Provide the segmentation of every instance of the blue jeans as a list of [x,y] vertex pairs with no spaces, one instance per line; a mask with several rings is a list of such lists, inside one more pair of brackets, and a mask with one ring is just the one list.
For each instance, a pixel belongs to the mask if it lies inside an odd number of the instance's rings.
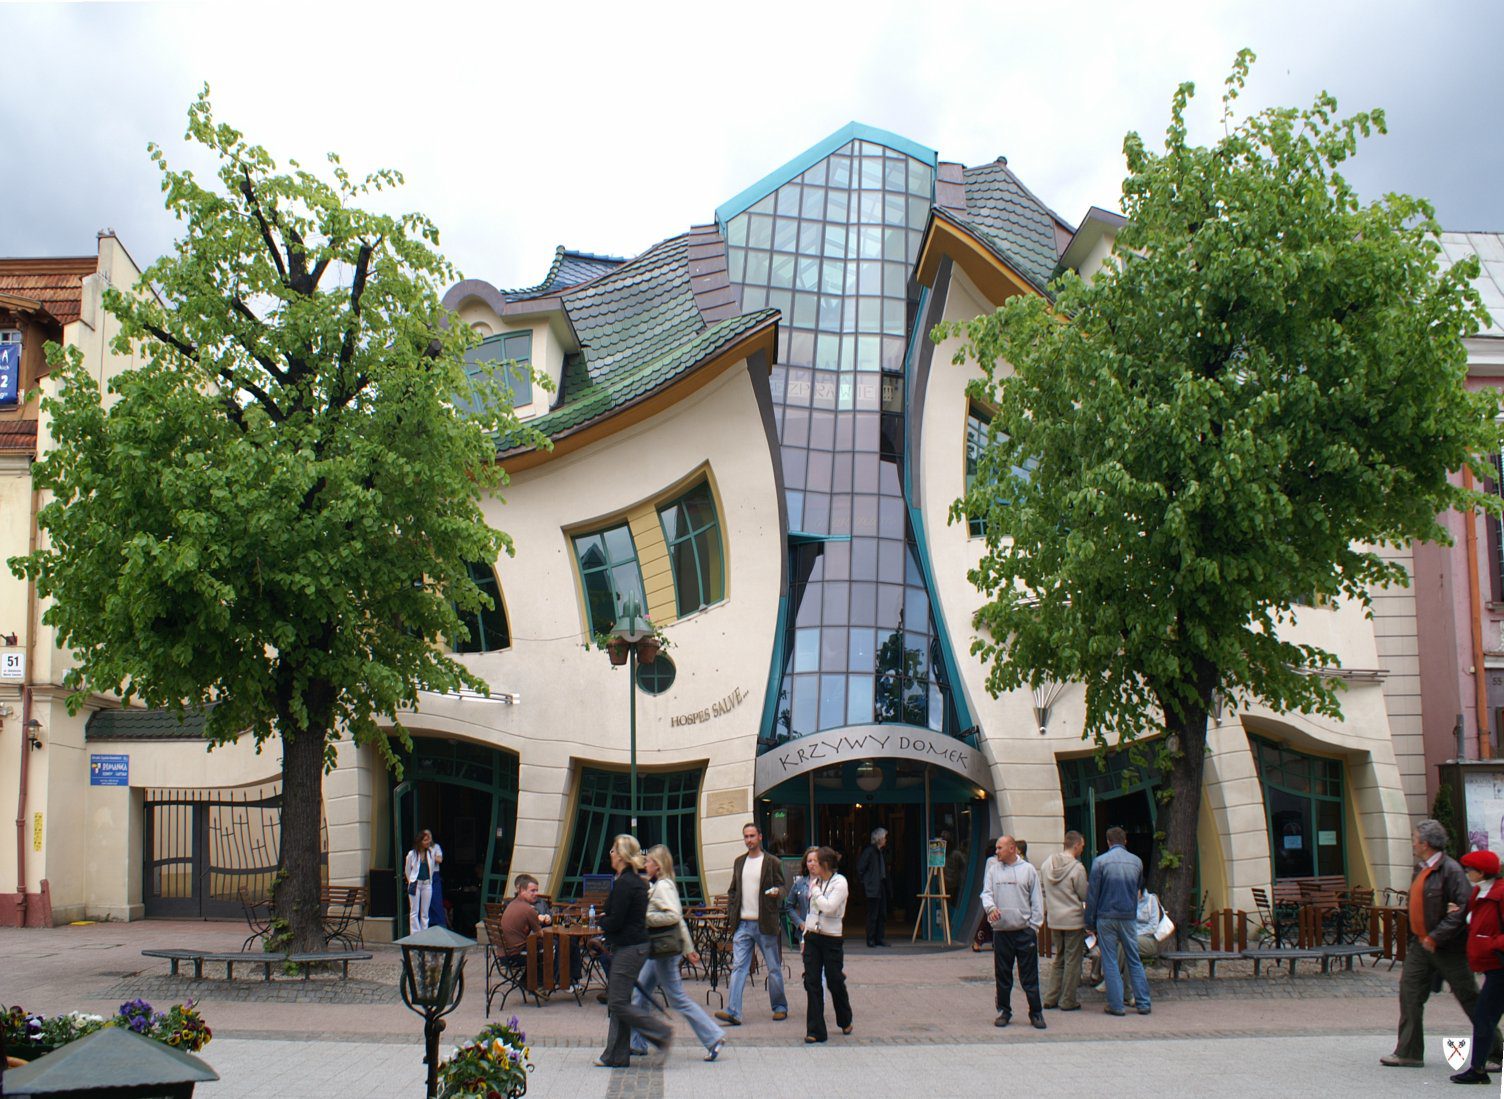
[[788,1003],[784,986],[779,935],[761,933],[756,920],[740,920],[733,937],[733,968],[731,978],[727,1013],[736,1019],[741,1020],[744,988],[750,971],[754,943],[761,952],[768,971],[768,987],[772,1010],[776,1012],[788,1012]]
[[1113,962],[1120,949],[1125,958],[1136,1004],[1140,1011],[1147,1011],[1151,1006],[1148,980],[1140,957],[1137,940],[1137,921],[1133,918],[1119,920],[1099,917],[1096,924],[1098,943],[1106,985],[1108,1007],[1115,1012],[1124,1010],[1123,974]]
[[[725,1037],[725,1033],[685,991],[682,985],[679,956],[650,958],[639,973],[632,1003],[645,1009],[653,1007],[652,994],[657,985],[662,985],[671,1008],[677,1011],[688,1021],[696,1036],[707,1050]],[[638,1053],[647,1053],[647,1040],[635,1030],[632,1036],[632,1049]]]

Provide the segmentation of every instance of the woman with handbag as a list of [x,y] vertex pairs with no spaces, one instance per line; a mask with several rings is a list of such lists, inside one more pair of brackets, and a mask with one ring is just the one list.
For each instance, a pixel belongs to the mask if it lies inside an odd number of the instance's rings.
[[605,1051],[592,1063],[599,1067],[628,1067],[631,1032],[640,1030],[652,1044],[666,1051],[672,1040],[672,1030],[651,1012],[637,1008],[632,1001],[635,982],[648,956],[648,936],[646,922],[648,889],[640,874],[645,862],[638,841],[628,834],[615,836],[610,851],[611,867],[617,873],[599,923],[613,956],[607,990],[607,1000],[610,1023]]
[[826,845],[806,854],[805,864],[809,880],[810,904],[802,947],[804,966],[803,980],[807,1002],[807,1032],[804,1040],[807,1044],[824,1043],[828,1038],[824,1013],[824,988],[828,986],[835,1010],[836,1022],[843,1034],[850,1034],[853,1026],[852,1011],[844,977],[842,923],[849,894],[846,878],[837,872],[840,854]]
[[430,926],[430,910],[432,902],[432,884],[443,858],[443,851],[434,841],[430,831],[424,829],[418,835],[406,856],[404,874],[409,900],[409,916],[410,934],[416,934]]
[[[1174,927],[1157,896],[1141,887],[1136,912],[1136,924],[1135,931],[1140,958],[1146,966],[1157,957],[1162,941],[1174,932]],[[1134,1007],[1136,1002],[1132,997],[1131,986],[1128,980],[1126,956],[1120,946],[1118,950],[1118,965],[1123,975],[1126,1007]]]
[[[725,1033],[683,989],[679,961],[686,956],[694,966],[701,962],[684,920],[681,903],[674,877],[674,861],[670,850],[660,844],[648,849],[645,858],[650,885],[646,921],[649,938],[649,958],[639,974],[633,999],[634,1007],[652,1009],[652,992],[661,984],[670,1006],[684,1017],[707,1050],[706,1062],[716,1061],[725,1043]],[[646,1040],[640,1032],[633,1031],[632,1052],[639,1055],[647,1052]]]

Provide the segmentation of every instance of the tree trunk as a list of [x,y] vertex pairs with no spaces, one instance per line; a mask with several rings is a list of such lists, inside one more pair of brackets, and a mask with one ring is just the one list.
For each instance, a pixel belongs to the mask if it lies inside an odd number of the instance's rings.
[[[1182,946],[1192,928],[1197,864],[1197,838],[1207,738],[1206,716],[1203,712],[1198,722],[1167,723],[1167,734],[1179,738],[1179,751],[1174,753],[1170,770],[1167,776],[1169,797],[1162,806],[1158,819],[1163,836],[1158,846],[1162,856],[1149,875],[1165,909],[1176,926],[1175,941]],[[1170,860],[1176,865],[1166,865],[1163,855],[1167,852],[1179,858]]]
[[280,871],[272,898],[276,917],[286,925],[280,929],[286,937],[280,949],[301,952],[324,949],[320,895],[322,880],[322,786],[325,752],[325,729],[319,728],[282,734],[283,750]]

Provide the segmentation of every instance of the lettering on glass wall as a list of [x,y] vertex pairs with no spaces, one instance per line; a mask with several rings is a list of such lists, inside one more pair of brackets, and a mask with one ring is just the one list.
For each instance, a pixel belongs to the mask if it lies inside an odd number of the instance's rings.
[[729,694],[714,702],[708,707],[682,714],[673,715],[670,720],[671,727],[688,726],[708,722],[716,718],[724,716],[740,705],[743,700],[750,694],[738,686]]

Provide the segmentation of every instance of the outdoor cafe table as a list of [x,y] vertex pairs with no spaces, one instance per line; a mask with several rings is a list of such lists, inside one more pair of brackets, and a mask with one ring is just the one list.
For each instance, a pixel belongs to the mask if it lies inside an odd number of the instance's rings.
[[547,994],[570,985],[572,974],[570,970],[570,941],[578,938],[581,951],[585,950],[585,941],[600,934],[598,930],[582,926],[552,927],[543,928],[539,938],[539,951],[527,953],[525,969],[526,988],[533,994]]
[[728,960],[725,939],[727,916],[724,908],[694,907],[686,915],[686,922],[696,949],[700,953],[705,971],[712,991],[717,989],[720,973]]

